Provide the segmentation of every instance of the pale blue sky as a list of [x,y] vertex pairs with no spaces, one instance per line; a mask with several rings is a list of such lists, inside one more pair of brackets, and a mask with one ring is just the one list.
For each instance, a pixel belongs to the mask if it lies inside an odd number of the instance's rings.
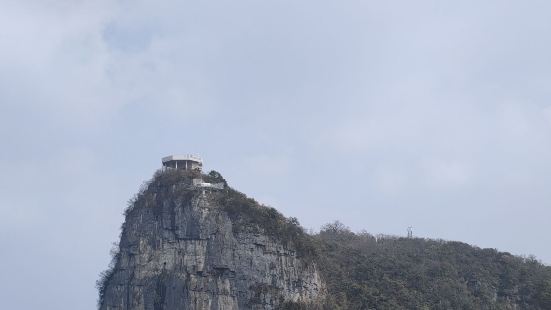
[[551,60],[551,3],[547,1],[287,1],[144,1],[0,0],[0,236],[0,299],[5,309],[94,309],[97,295],[93,282],[108,263],[111,243],[117,241],[125,203],[160,165],[160,157],[173,153],[198,153],[204,158],[206,168],[220,171],[234,187],[298,219],[306,227],[317,230],[322,224],[338,219],[355,230],[404,236],[409,225],[417,236],[457,240],[523,255],[533,254],[551,264]]

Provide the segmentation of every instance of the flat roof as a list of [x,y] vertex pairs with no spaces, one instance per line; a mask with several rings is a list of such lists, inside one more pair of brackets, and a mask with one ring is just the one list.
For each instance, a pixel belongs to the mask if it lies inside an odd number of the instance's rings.
[[162,161],[163,163],[171,161],[181,161],[179,160],[188,161],[192,161],[197,162],[202,164],[202,160],[199,156],[188,154],[184,154],[186,155],[170,155],[162,158]]

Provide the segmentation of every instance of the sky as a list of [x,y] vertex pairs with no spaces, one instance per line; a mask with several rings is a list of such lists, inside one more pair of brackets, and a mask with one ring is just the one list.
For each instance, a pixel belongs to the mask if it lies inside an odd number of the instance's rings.
[[117,240],[126,202],[161,165],[161,156],[190,152],[203,157],[206,170],[218,170],[235,188],[289,216],[297,217],[304,227],[316,231],[324,224],[338,219],[355,231],[365,230],[374,234],[406,235],[407,227],[412,225],[414,236],[459,241],[521,255],[532,255],[551,265],[551,47],[551,2],[542,0],[432,1],[221,0],[217,1],[153,0],[0,0],[0,275],[0,298],[5,309],[95,309],[97,297],[95,282],[110,260],[109,250]]

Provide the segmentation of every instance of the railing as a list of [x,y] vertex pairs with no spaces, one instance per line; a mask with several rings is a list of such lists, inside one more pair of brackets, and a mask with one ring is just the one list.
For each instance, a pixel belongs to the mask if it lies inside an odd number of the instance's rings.
[[202,159],[198,156],[190,154],[185,154],[183,155],[170,155],[162,158],[162,161],[163,163],[169,161],[186,160],[195,161],[201,163],[202,163]]
[[224,189],[224,183],[207,183],[202,181],[204,180],[200,179],[194,179],[192,180],[193,186],[200,188],[205,188],[220,189]]

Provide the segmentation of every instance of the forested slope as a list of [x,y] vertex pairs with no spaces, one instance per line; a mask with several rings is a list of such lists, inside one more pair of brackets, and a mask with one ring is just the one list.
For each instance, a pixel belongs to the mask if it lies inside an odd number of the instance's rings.
[[355,234],[338,222],[327,226],[313,238],[318,245],[319,253],[317,260],[324,279],[328,287],[328,308],[335,309],[551,309],[551,268],[543,265],[533,258],[523,258],[491,249],[482,249],[459,242],[451,242],[414,238],[382,237],[378,238],[366,233]]

